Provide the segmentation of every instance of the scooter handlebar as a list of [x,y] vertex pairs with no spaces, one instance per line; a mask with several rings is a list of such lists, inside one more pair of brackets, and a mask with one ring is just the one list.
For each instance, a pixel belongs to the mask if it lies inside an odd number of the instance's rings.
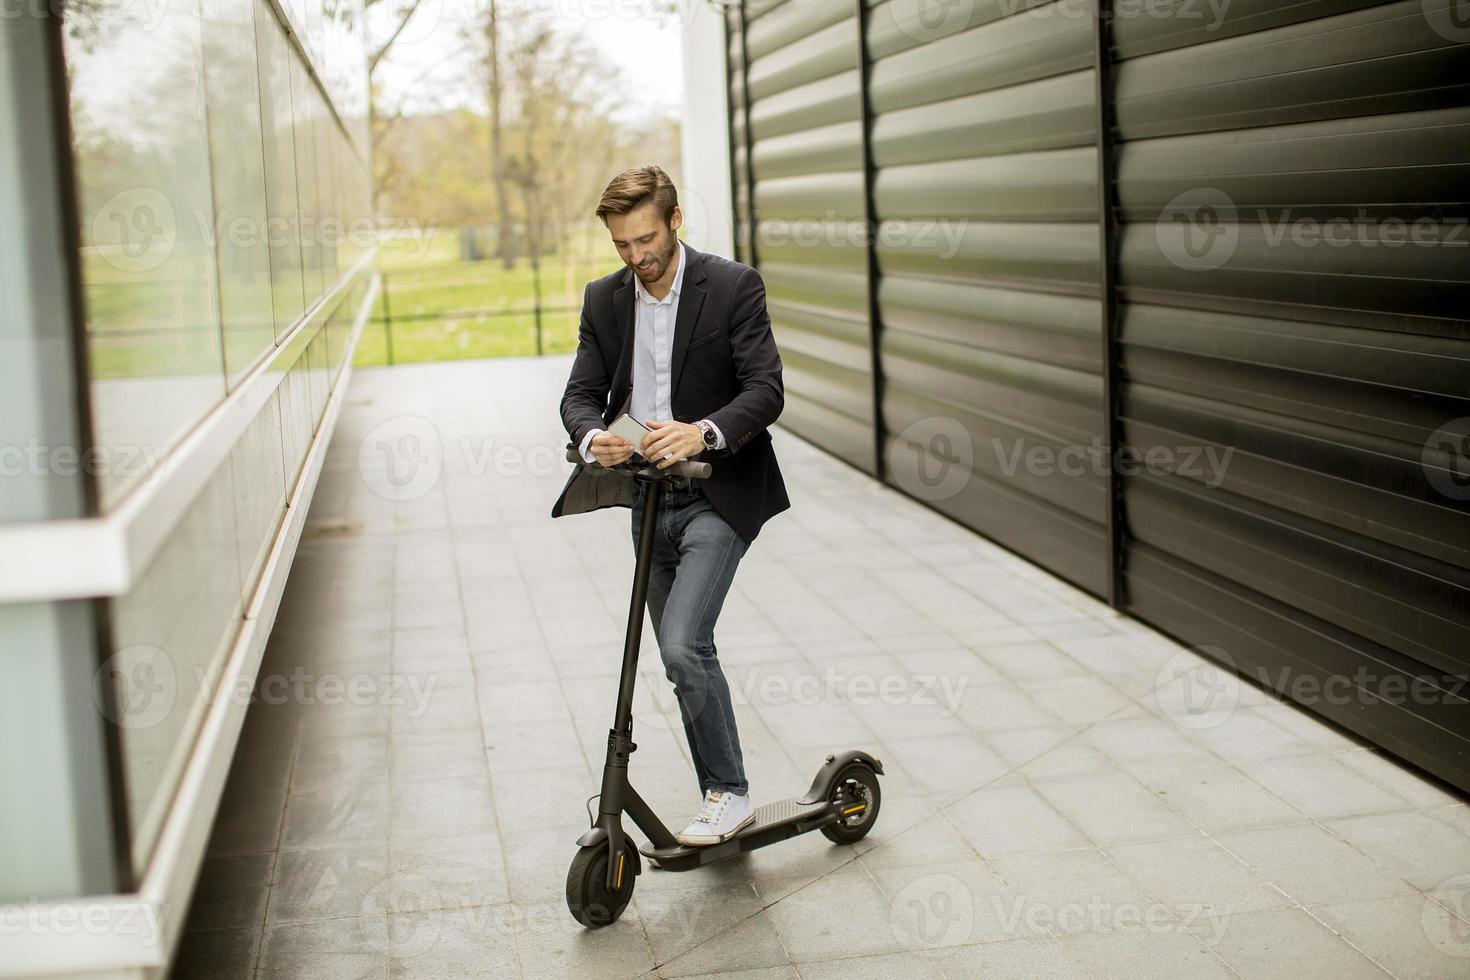
[[[686,460],[682,460],[670,466],[656,471],[661,474],[697,479],[708,479],[712,472],[711,464],[707,462]],[[567,461],[586,466],[602,467],[600,463],[587,463],[575,447],[567,447],[565,455]],[[627,471],[635,471],[643,469],[647,466],[652,469],[652,464],[635,464],[630,461],[609,468]]]

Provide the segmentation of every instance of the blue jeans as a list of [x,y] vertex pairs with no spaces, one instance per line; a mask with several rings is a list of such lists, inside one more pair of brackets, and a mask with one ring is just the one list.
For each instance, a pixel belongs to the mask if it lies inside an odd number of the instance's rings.
[[[673,684],[701,793],[712,788],[745,796],[748,790],[730,690],[718,660],[712,632],[746,545],[698,487],[663,491],[657,516],[647,602],[666,675]],[[648,484],[639,483],[632,509],[632,536],[636,548]]]

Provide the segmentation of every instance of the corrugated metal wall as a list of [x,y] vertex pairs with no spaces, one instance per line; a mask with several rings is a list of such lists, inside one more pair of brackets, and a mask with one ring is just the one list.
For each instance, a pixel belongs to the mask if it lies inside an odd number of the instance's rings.
[[[744,13],[745,32],[731,31],[734,64],[750,59],[743,80],[732,86],[734,169],[738,178],[747,174],[747,146],[754,177],[754,254],[766,284],[768,304],[783,361],[787,397],[782,424],[855,465],[873,473],[873,407],[863,143],[857,9],[854,4],[827,0],[789,0],[780,4],[750,4]],[[735,192],[742,256],[751,254],[748,184],[738,180]],[[745,127],[748,94],[749,138]]]
[[[734,185],[742,257],[764,271],[787,374],[789,428],[1186,643],[1206,645],[1246,675],[1470,790],[1470,461],[1470,27],[1455,0],[1235,0],[1230,5],[1112,3],[1101,27],[1087,4],[1006,0],[930,5],[903,0],[753,2],[729,16]],[[874,222],[872,294],[861,248],[770,243],[766,221],[855,216]],[[1116,443],[1128,452],[1126,469],[1111,473],[1089,453]],[[1329,697],[1323,682],[1346,676],[1351,684]],[[746,86],[754,154],[746,158]]]
[[[1083,466],[1068,473],[1016,464],[1030,454],[1098,443],[1103,437],[1095,82],[1089,17],[1001,16],[1003,2],[955,5],[970,15],[923,19],[926,7],[906,0],[883,0],[868,12],[874,197],[878,227],[880,339],[886,472],[891,482],[994,539],[1096,592],[1106,587],[1106,479]],[[942,475],[955,464],[971,478],[951,486]]]
[[[1436,487],[1424,457],[1437,428],[1470,415],[1470,237],[1464,224],[1470,181],[1470,48],[1438,33],[1422,2],[1277,4],[1271,0],[1238,0],[1213,32],[1139,18],[1115,24],[1120,327],[1124,440],[1140,452],[1175,462],[1125,478],[1126,610],[1181,637],[1218,646],[1246,673],[1462,786],[1470,786],[1470,711],[1452,676],[1470,674],[1470,509]],[[1353,692],[1328,698],[1319,685],[1332,674],[1352,677]],[[1415,677],[1429,680],[1418,697],[1404,697]]]

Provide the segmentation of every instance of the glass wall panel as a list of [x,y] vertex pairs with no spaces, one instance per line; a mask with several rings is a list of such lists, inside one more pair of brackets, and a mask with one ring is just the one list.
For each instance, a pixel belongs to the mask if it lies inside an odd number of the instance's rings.
[[262,0],[255,0],[257,45],[260,76],[266,185],[269,216],[269,243],[276,336],[279,343],[304,310],[301,249],[298,234],[299,224],[295,142],[291,98],[291,66],[294,56],[270,6]]
[[311,399],[307,375],[308,361],[305,350],[289,370],[278,389],[281,405],[282,448],[287,488],[295,487],[314,428],[311,412]]
[[102,507],[109,510],[224,394],[225,382],[211,219],[213,213],[198,0],[163,0],[146,8],[125,4],[68,9],[66,52],[78,183],[77,190],[93,419],[97,443],[109,454],[98,478]]
[[312,132],[316,141],[319,181],[317,200],[319,218],[316,228],[324,290],[331,290],[337,283],[339,273],[337,251],[337,242],[341,235],[342,213],[338,205],[340,194],[340,180],[337,157],[334,151],[339,127],[317,91],[316,103],[319,109]]
[[248,427],[231,454],[231,467],[235,477],[234,487],[237,530],[237,552],[239,557],[242,597],[248,604],[263,565],[268,555],[285,508],[286,492],[284,466],[281,448],[281,425],[278,389],[267,401],[256,418]]
[[253,11],[256,0],[203,0],[205,73],[214,192],[214,231],[218,245],[220,299],[226,373],[231,388],[275,341],[269,251],[266,234],[268,212],[262,144],[263,137]]
[[294,123],[296,168],[300,218],[300,231],[305,305],[308,309],[320,296],[322,289],[320,250],[317,243],[318,191],[320,184],[318,177],[316,144],[313,134],[314,121],[320,112],[318,90],[310,78],[300,58],[293,55],[290,70]]
[[145,868],[177,782],[193,746],[208,700],[215,692],[224,657],[239,630],[241,611],[241,584],[236,546],[235,497],[230,466],[220,466],[132,592],[112,603],[113,651],[108,666],[118,686],[117,719],[120,729],[127,801],[133,834],[132,847],[136,867]]

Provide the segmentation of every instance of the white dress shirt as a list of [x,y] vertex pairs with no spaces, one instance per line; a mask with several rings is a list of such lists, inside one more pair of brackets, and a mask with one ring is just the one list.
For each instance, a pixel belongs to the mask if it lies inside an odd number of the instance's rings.
[[[635,272],[633,276],[637,296],[631,396],[628,413],[640,422],[672,419],[671,394],[671,360],[678,305],[687,258],[684,245],[680,240],[677,252],[677,271],[668,293],[661,299],[654,299]],[[590,451],[590,442],[602,429],[592,429],[585,435],[580,448],[583,459],[594,463],[597,459]],[[725,440],[717,425],[710,423],[717,438],[716,450],[725,448]]]

